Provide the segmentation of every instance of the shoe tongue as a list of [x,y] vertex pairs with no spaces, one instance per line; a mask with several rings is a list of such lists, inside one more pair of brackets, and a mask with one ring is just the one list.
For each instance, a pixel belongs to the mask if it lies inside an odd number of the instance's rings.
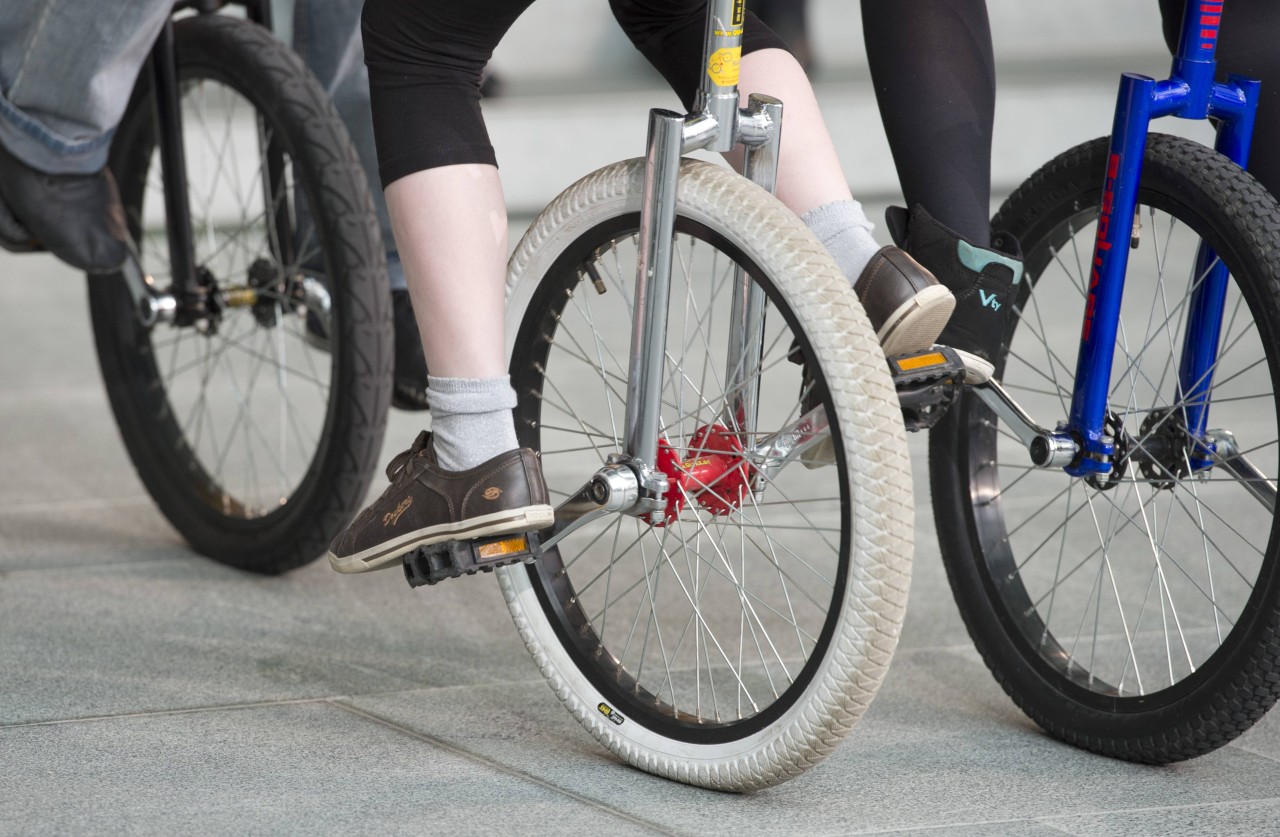
[[435,465],[436,459],[431,435],[428,431],[424,430],[418,434],[410,448],[395,456],[387,466],[386,473],[388,479],[394,481],[407,470],[412,461],[421,453],[425,451],[425,455],[429,462]]

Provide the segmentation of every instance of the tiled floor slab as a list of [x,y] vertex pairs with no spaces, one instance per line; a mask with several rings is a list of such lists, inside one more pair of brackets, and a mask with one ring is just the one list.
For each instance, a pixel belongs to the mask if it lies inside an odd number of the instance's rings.
[[870,832],[943,826],[982,829],[985,823],[1015,822],[1025,825],[1040,818],[1164,808],[1173,805],[1215,805],[1234,798],[1245,801],[1280,797],[1280,783],[1272,761],[1232,747],[1191,762],[1162,769],[1121,763],[1073,749],[1046,737],[1007,700],[972,654],[949,651],[918,651],[899,658],[867,717],[829,760],[793,782],[746,797],[709,793],[640,774],[623,765],[580,729],[544,686],[536,682],[353,698],[353,704],[393,722],[639,814],[644,811],[672,829],[712,833],[755,832],[772,834]]
[[313,703],[231,710],[119,718],[90,722],[1,729],[0,833],[265,834],[363,833],[396,834],[635,834],[655,832],[642,820],[591,802],[329,704]]
[[119,564],[12,572],[0,584],[0,723],[8,723],[274,700],[377,692],[418,686],[486,682],[533,674],[533,667],[514,631],[492,577],[457,586],[452,595],[414,594],[397,571],[362,577],[338,577],[322,562],[280,578],[260,578],[228,569],[183,551],[176,557]]

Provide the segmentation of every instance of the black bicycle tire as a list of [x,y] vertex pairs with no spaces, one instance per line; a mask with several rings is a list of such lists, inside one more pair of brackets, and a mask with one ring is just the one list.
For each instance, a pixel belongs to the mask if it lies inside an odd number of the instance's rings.
[[[211,78],[234,89],[274,126],[276,137],[293,160],[298,185],[308,195],[328,263],[333,304],[332,382],[324,424],[307,473],[282,507],[261,518],[247,519],[224,514],[203,499],[194,475],[203,468],[188,454],[161,387],[154,386],[157,371],[146,336],[135,318],[122,277],[89,277],[89,301],[101,371],[121,434],[141,481],[166,517],[196,551],[231,567],[275,575],[317,559],[364,502],[380,451],[390,400],[392,354],[389,295],[382,243],[365,177],[338,113],[300,59],[260,26],[220,15],[201,15],[174,24],[179,78]],[[155,141],[148,75],[143,72],[113,144],[111,166],[134,225]]]
[[[970,394],[930,434],[929,467],[935,520],[949,582],[970,636],[992,674],[1017,705],[1049,734],[1072,745],[1119,759],[1158,764],[1184,760],[1218,748],[1244,732],[1265,714],[1280,694],[1280,531],[1274,519],[1257,583],[1244,611],[1248,614],[1181,689],[1173,687],[1143,698],[1084,699],[1083,691],[1040,659],[1005,613],[982,552],[971,497],[969,469],[975,455],[969,448],[978,424],[989,414]],[[1216,236],[1215,247],[1232,268],[1264,339],[1273,381],[1280,372],[1280,208],[1266,190],[1222,156],[1192,141],[1153,133],[1147,143],[1139,201],[1158,199],[1183,207]],[[1008,198],[993,221],[993,228],[1011,232],[1022,241],[1029,257],[1028,280],[1035,282],[1035,253],[1060,220],[1098,202],[1108,153],[1107,137],[1072,148],[1044,166]]]

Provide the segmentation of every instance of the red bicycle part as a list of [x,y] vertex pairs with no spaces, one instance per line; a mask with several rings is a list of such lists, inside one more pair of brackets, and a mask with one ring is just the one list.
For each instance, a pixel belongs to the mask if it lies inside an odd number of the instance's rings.
[[690,457],[682,460],[674,447],[664,439],[658,441],[657,469],[667,476],[668,484],[665,510],[660,520],[651,514],[643,518],[653,526],[665,526],[676,520],[690,498],[712,514],[727,515],[739,508],[750,490],[754,471],[744,458],[744,449],[738,437],[721,424],[700,427],[690,441]]
[[753,469],[744,459],[744,450],[739,437],[718,423],[698,429],[690,443],[690,458],[681,463],[689,481],[686,489],[704,509],[718,515],[728,515],[740,507],[750,490]]
[[677,519],[686,502],[688,496],[686,492],[688,477],[682,468],[681,459],[675,448],[666,439],[659,439],[656,468],[667,476],[668,486],[666,497],[666,507],[661,519],[652,513],[640,517],[652,525],[662,527]]

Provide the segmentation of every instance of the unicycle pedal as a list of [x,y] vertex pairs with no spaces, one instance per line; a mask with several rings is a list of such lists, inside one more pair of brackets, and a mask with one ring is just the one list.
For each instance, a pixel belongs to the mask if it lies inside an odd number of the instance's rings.
[[536,533],[530,532],[465,541],[453,540],[418,548],[404,555],[402,561],[407,582],[412,587],[436,584],[444,580],[484,572],[492,572],[496,567],[532,562],[538,556],[540,543]]
[[889,368],[897,391],[906,429],[912,432],[931,428],[945,413],[963,385],[965,377],[965,366],[959,355],[949,346],[934,345],[930,350],[888,357]]

